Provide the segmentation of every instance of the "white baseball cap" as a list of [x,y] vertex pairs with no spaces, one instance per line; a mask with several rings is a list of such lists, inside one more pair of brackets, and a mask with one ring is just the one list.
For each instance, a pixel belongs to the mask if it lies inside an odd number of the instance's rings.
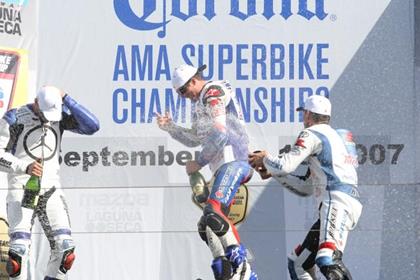
[[300,111],[306,110],[317,114],[331,116],[331,104],[328,98],[318,95],[312,95],[306,99],[303,107],[299,107],[295,110]]
[[55,87],[51,86],[44,86],[38,91],[37,96],[37,100],[40,110],[48,121],[60,121],[62,117],[62,103],[61,90]]
[[185,64],[184,64],[175,68],[172,75],[172,84],[174,89],[177,90],[181,87],[185,85],[191,78],[199,72],[202,72],[208,66],[204,65],[203,65],[197,68],[193,66]]

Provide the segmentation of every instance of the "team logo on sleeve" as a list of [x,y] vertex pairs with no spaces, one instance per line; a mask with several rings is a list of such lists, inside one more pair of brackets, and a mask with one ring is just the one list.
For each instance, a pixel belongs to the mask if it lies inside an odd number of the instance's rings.
[[205,98],[216,97],[222,95],[223,91],[221,87],[219,86],[211,86],[207,91],[205,96],[207,97]]
[[296,146],[303,148],[306,148],[304,141],[302,138],[298,138],[295,143],[295,147]]
[[220,97],[224,96],[225,94],[221,86],[213,85],[209,87],[204,95],[203,99],[203,103],[206,104],[208,103],[208,99]]
[[301,131],[295,143],[295,146],[303,148],[307,149],[306,148],[304,138],[308,137],[309,135],[310,134],[306,131]]

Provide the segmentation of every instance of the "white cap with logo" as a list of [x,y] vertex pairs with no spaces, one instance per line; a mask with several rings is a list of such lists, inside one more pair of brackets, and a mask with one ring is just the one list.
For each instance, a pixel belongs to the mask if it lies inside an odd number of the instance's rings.
[[199,72],[202,72],[208,66],[204,65],[203,65],[197,68],[193,66],[185,64],[184,64],[175,68],[172,74],[172,84],[174,89],[177,90],[181,87],[185,85],[191,78]]
[[306,99],[303,107],[299,107],[295,110],[300,111],[306,110],[317,114],[331,116],[331,104],[328,98],[318,95],[312,95]]
[[60,121],[62,117],[62,101],[61,90],[55,87],[51,86],[44,86],[38,91],[37,96],[37,100],[40,110],[48,121]]

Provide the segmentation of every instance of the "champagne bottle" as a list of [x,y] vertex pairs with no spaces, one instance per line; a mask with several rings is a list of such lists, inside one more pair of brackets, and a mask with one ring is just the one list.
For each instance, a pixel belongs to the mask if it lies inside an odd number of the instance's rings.
[[26,208],[35,209],[38,203],[39,196],[41,187],[40,181],[40,177],[33,175],[32,175],[27,182],[24,187],[24,193],[21,205]]
[[198,203],[202,203],[206,202],[209,195],[209,189],[205,180],[204,176],[198,171],[197,171],[189,175],[189,182],[193,192],[194,198]]

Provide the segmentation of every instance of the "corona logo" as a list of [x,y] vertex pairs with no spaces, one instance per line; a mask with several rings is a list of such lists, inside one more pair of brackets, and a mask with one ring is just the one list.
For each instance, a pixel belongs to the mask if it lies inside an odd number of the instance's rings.
[[[158,35],[161,39],[166,36],[166,28],[173,18],[177,18],[186,21],[199,15],[197,4],[198,0],[159,0],[142,0],[140,4],[143,8],[135,11],[130,3],[130,0],[114,0],[114,9],[117,17],[123,24],[132,29],[143,31],[159,30]],[[230,11],[226,11],[228,15],[244,21],[250,17],[258,14],[257,9],[260,5],[263,10],[261,14],[267,21],[276,17],[280,17],[286,20],[293,16],[298,16],[308,21],[314,18],[323,21],[328,15],[325,11],[324,0],[263,0],[265,1],[249,0],[245,1],[241,0],[230,0]],[[217,17],[216,10],[216,0],[206,0],[204,10],[201,15],[210,21]],[[183,12],[181,9],[181,2],[187,6]],[[273,7],[278,6],[279,2],[281,7],[278,11]],[[245,7],[240,8],[240,1],[242,6],[246,3]],[[151,18],[155,19],[152,22]],[[314,7],[313,9],[308,7]]]

